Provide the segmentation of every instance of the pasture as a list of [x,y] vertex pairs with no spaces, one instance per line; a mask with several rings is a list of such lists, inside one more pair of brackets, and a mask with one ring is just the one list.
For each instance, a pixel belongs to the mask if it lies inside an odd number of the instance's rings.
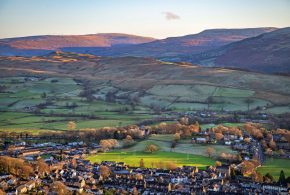
[[257,169],[258,172],[264,175],[268,173],[269,173],[273,176],[275,180],[277,180],[279,179],[280,171],[283,170],[287,179],[288,175],[290,178],[290,160],[286,159],[268,158],[267,158],[266,162],[262,166]]
[[[68,121],[76,121],[78,129],[93,128],[98,128],[108,126],[122,126],[139,123],[139,122],[159,116],[154,114],[154,107],[166,108],[175,111],[203,110],[209,108],[213,110],[247,110],[249,105],[245,102],[246,98],[251,98],[250,109],[267,105],[273,106],[266,110],[266,112],[272,113],[278,113],[289,112],[289,107],[285,106],[283,108],[274,106],[269,101],[262,99],[256,97],[255,91],[249,90],[225,87],[220,87],[203,84],[186,84],[182,85],[176,84],[158,84],[149,88],[141,94],[135,91],[127,91],[116,87],[110,84],[102,82],[93,82],[91,87],[95,90],[95,96],[103,98],[90,101],[80,95],[84,90],[84,86],[74,79],[68,78],[50,77],[46,78],[22,77],[7,77],[0,80],[5,89],[0,92],[0,130],[6,129],[20,129],[27,130],[31,129],[60,130],[68,130],[66,125]],[[106,101],[104,99],[109,92],[114,92],[118,101]],[[136,98],[136,94],[139,94],[137,105],[132,106],[128,100]],[[212,98],[211,102],[206,102],[210,96]]]
[[[269,101],[256,96],[255,91],[235,88],[224,87],[220,87],[209,85],[191,84],[193,85],[156,85],[151,88],[147,90],[147,95],[143,97],[141,102],[146,105],[155,104],[164,107],[179,111],[198,110],[203,110],[208,108],[212,110],[220,111],[221,110],[236,111],[238,110],[243,111],[247,111],[249,106],[249,110],[255,109],[258,107],[270,106],[273,103]],[[251,98],[251,103],[248,105],[247,99]]]
[[[139,142],[131,147],[122,149],[117,149],[107,153],[100,153],[96,155],[87,156],[89,157],[87,158],[93,162],[110,161],[125,162],[131,166],[139,166],[140,160],[143,159],[146,167],[156,167],[160,161],[164,162],[173,162],[180,166],[185,165],[196,166],[202,168],[209,165],[214,165],[215,161],[214,158],[219,156],[221,152],[230,153],[237,153],[228,146],[222,145],[213,145],[191,144],[190,140],[180,140],[175,149],[171,149],[171,142],[174,138],[174,135],[167,135],[152,135],[147,139]],[[280,159],[268,158],[263,166],[258,168],[258,172],[264,175],[269,172],[277,181],[281,170],[284,170],[286,177],[290,176],[290,167],[289,160],[285,159]],[[154,153],[150,153],[144,152],[145,147],[149,144],[154,144],[158,146],[158,151]],[[207,157],[206,150],[209,146],[214,148],[215,152],[211,158]]]
[[174,135],[166,134],[164,135],[152,135],[147,139],[139,142],[135,145],[129,148],[123,149],[122,150],[123,152],[127,152],[144,151],[145,147],[150,144],[154,144],[158,146],[159,150],[159,151],[172,152],[188,154],[195,155],[199,155],[207,157],[206,151],[209,146],[214,148],[215,152],[212,157],[216,157],[220,155],[220,153],[224,152],[229,153],[236,153],[229,146],[221,145],[210,145],[196,144],[192,144],[190,139],[180,140],[176,147],[172,149],[171,146],[172,142],[174,139]]
[[[115,161],[124,162],[132,166],[139,166],[140,160],[144,158],[145,166],[150,167],[156,167],[157,162],[173,162],[180,166],[185,165],[196,166],[202,168],[210,165],[214,165],[215,161],[214,158],[218,156],[223,152],[232,153],[236,153],[230,147],[221,145],[212,145],[192,144],[189,139],[181,140],[174,149],[171,148],[171,144],[175,136],[168,134],[163,135],[151,135],[147,140],[139,141],[131,147],[121,149],[117,149],[107,153],[100,153],[96,155],[92,155],[87,158],[93,162],[110,161]],[[150,144],[158,145],[158,151],[154,153],[150,153],[144,152],[145,147]],[[215,152],[211,158],[207,157],[206,150],[209,145],[215,149]]]
[[96,100],[88,102],[84,97],[78,96],[84,88],[72,79],[68,78],[32,78],[28,80],[24,77],[9,77],[1,79],[6,88],[5,91],[0,93],[0,130],[13,131],[35,129],[32,131],[36,133],[36,129],[41,130],[67,130],[67,121],[76,121],[78,129],[93,128],[98,128],[108,126],[124,126],[137,123],[143,120],[152,118],[154,115],[150,109],[142,106],[136,106],[133,108],[129,105],[125,104]]
[[192,166],[196,166],[200,168],[205,168],[205,167],[210,165],[214,165],[215,161],[213,159],[206,157],[197,155],[187,154],[172,152],[167,152],[161,151],[154,153],[147,153],[139,151],[133,152],[114,151],[112,152],[104,153],[100,153],[96,155],[89,156],[87,159],[93,162],[109,161],[124,162],[129,165],[132,166],[139,166],[140,164],[140,160],[143,159],[145,167],[156,167],[157,164],[169,162],[174,162],[176,165],[181,166],[185,165]]

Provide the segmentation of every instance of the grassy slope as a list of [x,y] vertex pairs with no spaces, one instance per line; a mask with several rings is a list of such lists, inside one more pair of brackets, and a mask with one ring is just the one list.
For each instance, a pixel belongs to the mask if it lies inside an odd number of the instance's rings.
[[[153,104],[175,110],[199,110],[207,107],[206,99],[213,96],[213,103],[209,106],[215,110],[247,110],[246,98],[250,98],[255,101],[250,105],[251,110],[259,106],[273,106],[274,112],[276,106],[285,105],[287,108],[281,110],[284,112],[290,112],[288,107],[289,103],[290,79],[286,77],[274,75],[266,75],[248,72],[218,68],[210,68],[164,62],[146,58],[125,57],[121,58],[114,58],[86,57],[74,54],[62,53],[56,56],[33,58],[19,58],[15,57],[7,58],[1,58],[0,63],[4,65],[0,74],[7,75],[13,75],[23,73],[36,73],[32,71],[41,69],[46,74],[57,76],[75,78],[82,78],[90,80],[96,83],[94,87],[97,91],[98,96],[104,94],[104,92],[114,89],[119,94],[125,93],[132,94],[141,92],[140,100],[142,105],[149,105]],[[78,88],[69,84],[65,89],[71,89],[67,94],[78,92]],[[36,90],[41,91],[46,88],[40,85]],[[7,70],[6,67],[14,69],[18,71]],[[68,62],[68,59],[74,59],[74,62]],[[272,112],[271,108],[268,112]]]
[[283,170],[285,174],[286,177],[290,176],[290,160],[286,159],[280,159],[268,158],[263,166],[258,168],[258,172],[262,173],[264,176],[266,173],[270,173],[277,181],[279,179],[280,171]]
[[[94,162],[99,162],[107,160],[110,161],[123,161],[130,165],[134,166],[138,166],[141,158],[143,158],[146,166],[151,167],[151,162],[157,162],[161,161],[165,162],[167,161],[171,161],[175,162],[178,166],[186,165],[190,165],[194,166],[203,167],[214,164],[216,161],[208,157],[205,152],[208,146],[209,145],[191,144],[189,140],[180,140],[180,142],[175,149],[171,150],[171,142],[174,138],[173,135],[153,135],[155,136],[150,136],[147,140],[141,141],[132,147],[124,149],[119,149],[111,152],[105,153],[101,153],[97,155],[94,155],[87,157]],[[211,145],[216,151],[216,156],[223,152],[233,153],[230,147],[226,146],[216,145]],[[153,144],[157,145],[159,149],[158,152],[152,154],[144,152],[145,147],[149,144]]]

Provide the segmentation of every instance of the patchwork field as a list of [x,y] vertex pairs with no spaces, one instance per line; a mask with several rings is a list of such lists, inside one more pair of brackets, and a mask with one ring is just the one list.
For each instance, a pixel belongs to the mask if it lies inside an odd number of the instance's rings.
[[[0,57],[0,81],[1,85],[0,96],[0,129],[37,129],[66,130],[66,122],[76,120],[78,128],[95,128],[107,126],[121,126],[136,123],[159,116],[163,113],[174,111],[184,111],[209,109],[216,111],[224,110],[229,111],[240,111],[253,110],[257,112],[265,112],[277,114],[290,112],[290,78],[285,76],[269,75],[218,68],[211,68],[165,62],[148,58],[125,57],[119,58],[111,58],[92,56],[83,56],[76,54],[62,52],[36,58],[14,57]],[[22,113],[26,116],[19,117],[17,113]]]
[[39,80],[33,77],[29,80],[26,80],[25,77],[8,77],[1,79],[1,83],[6,87],[5,92],[0,93],[0,130],[16,131],[25,130],[35,132],[38,130],[67,130],[67,121],[75,121],[78,129],[89,128],[98,128],[108,126],[123,126],[136,123],[146,119],[154,117],[151,110],[145,107],[139,106],[132,107],[126,104],[108,102],[101,100],[96,100],[88,102],[85,98],[78,96],[83,89],[83,87],[70,78],[50,78]]
[[[265,109],[270,113],[277,113],[277,108],[282,113],[289,112],[290,98],[290,78],[285,76],[269,75],[243,71],[218,68],[212,68],[166,62],[149,58],[126,57],[114,58],[91,56],[83,56],[72,53],[55,53],[45,57],[34,58],[2,57],[0,62],[1,72],[1,76],[30,75],[44,75],[51,78],[37,84],[34,82],[33,90],[28,90],[20,83],[14,83],[14,89],[18,90],[18,95],[14,94],[15,102],[17,97],[34,97],[33,101],[43,101],[31,93],[53,92],[57,96],[74,96],[80,93],[82,87],[69,78],[75,78],[82,80],[90,81],[90,88],[94,90],[94,96],[98,98],[104,98],[108,93],[112,93],[117,101],[124,103],[128,100],[134,100],[137,105],[144,107],[153,107],[177,111],[200,110],[207,108],[214,110],[230,110],[228,111]],[[0,106],[11,105],[11,100],[1,94],[0,96],[3,100]],[[60,80],[56,83],[51,84],[56,77],[61,77],[65,80]],[[21,105],[16,102],[15,107],[21,107]],[[30,105],[32,102],[23,102]],[[11,82],[9,77],[6,82]],[[32,85],[25,82],[26,86]],[[81,111],[78,107],[76,111]],[[58,85],[58,89],[54,88]]]
[[246,100],[249,98],[252,100],[249,106],[249,109],[254,109],[259,107],[269,106],[273,104],[269,101],[258,98],[255,95],[255,91],[251,90],[246,90],[234,88],[219,87],[208,85],[204,85],[194,84],[192,85],[157,85],[147,90],[148,95],[142,98],[142,101],[145,105],[156,104],[175,110],[185,111],[188,110],[201,110],[209,108],[212,110],[226,110],[231,111],[240,110],[244,111],[248,110],[248,104]]

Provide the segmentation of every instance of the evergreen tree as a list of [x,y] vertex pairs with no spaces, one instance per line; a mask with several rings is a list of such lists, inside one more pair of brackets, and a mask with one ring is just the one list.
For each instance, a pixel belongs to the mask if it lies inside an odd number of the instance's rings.
[[43,92],[41,96],[41,98],[45,99],[47,96],[46,92]]
[[285,175],[283,169],[282,171],[281,169],[280,174],[278,182],[280,185],[286,185],[286,180]]

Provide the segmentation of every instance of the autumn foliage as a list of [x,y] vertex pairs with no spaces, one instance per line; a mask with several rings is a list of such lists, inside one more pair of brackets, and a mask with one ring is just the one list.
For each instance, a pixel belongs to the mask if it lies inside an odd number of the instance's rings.
[[145,151],[146,152],[153,153],[157,151],[158,149],[158,147],[157,146],[153,144],[150,144],[146,146]]
[[27,179],[34,171],[31,165],[26,162],[23,160],[18,158],[14,158],[6,156],[1,156],[0,159],[0,172],[3,173],[8,173],[20,178]]

